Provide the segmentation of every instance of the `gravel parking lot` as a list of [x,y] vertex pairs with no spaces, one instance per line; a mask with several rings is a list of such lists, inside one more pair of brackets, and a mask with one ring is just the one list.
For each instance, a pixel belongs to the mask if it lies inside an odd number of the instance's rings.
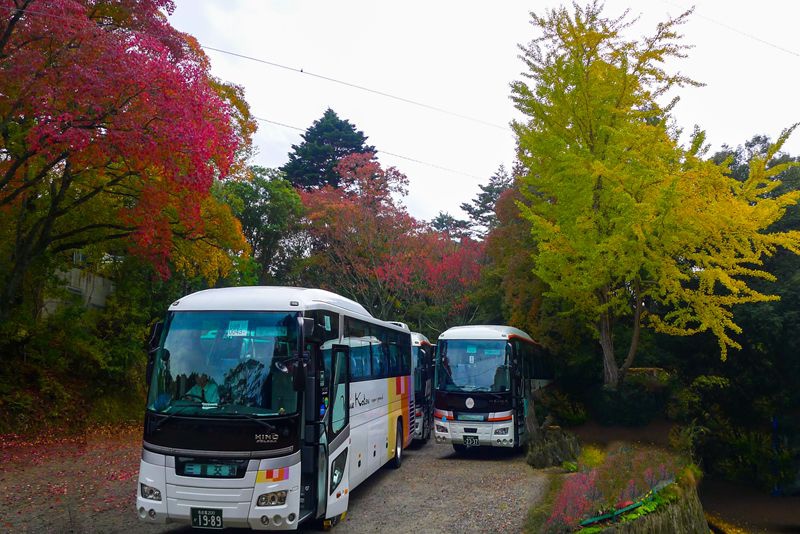
[[[488,450],[459,456],[448,446],[430,443],[405,450],[404,465],[398,470],[383,468],[354,490],[351,496],[347,518],[332,530],[339,533],[468,532],[520,532],[529,507],[541,497],[548,484],[548,476],[529,467],[521,454],[512,455],[503,450]],[[46,447],[3,449],[0,464],[0,531],[17,532],[90,533],[122,533],[201,532],[178,526],[157,527],[140,524],[133,507],[141,443],[140,432],[136,428],[79,444],[71,443]],[[247,532],[225,529],[230,533]],[[314,532],[307,527],[303,531]]]

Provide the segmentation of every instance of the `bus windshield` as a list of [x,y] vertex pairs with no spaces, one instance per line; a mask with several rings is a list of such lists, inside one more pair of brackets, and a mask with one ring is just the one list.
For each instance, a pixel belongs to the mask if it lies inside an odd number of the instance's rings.
[[291,371],[293,364],[291,357],[297,348],[298,332],[297,313],[267,312],[204,311],[200,312],[174,312],[170,318],[163,347],[156,361],[148,401],[148,409],[157,413],[189,415],[232,415],[259,416],[292,414],[297,411],[298,395],[293,388]]
[[449,340],[440,342],[437,359],[437,388],[446,391],[462,391],[469,392],[476,391],[499,392],[508,391],[510,386],[510,377],[506,353],[506,341],[498,340]]

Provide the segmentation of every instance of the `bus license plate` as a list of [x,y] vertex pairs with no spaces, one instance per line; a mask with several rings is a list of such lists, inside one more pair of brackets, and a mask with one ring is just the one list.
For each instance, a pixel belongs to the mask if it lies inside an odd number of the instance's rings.
[[466,446],[479,446],[479,440],[478,436],[463,436],[464,444]]
[[223,529],[223,524],[222,509],[191,508],[191,520],[193,528],[218,529]]

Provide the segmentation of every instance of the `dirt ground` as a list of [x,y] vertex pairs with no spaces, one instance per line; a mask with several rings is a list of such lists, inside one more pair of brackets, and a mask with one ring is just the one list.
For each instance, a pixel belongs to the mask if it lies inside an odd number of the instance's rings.
[[[461,456],[455,454],[450,446],[438,445],[431,441],[423,446],[407,449],[401,470],[382,469],[353,491],[346,520],[334,528],[334,532],[346,533],[379,532],[521,532],[528,508],[542,496],[548,484],[547,475],[529,468],[521,454],[512,455],[496,450]],[[193,532],[190,528],[176,526],[158,527],[141,524],[133,511],[141,447],[141,433],[137,427],[122,429],[111,429],[82,441],[62,440],[46,443],[0,443],[0,531],[47,533],[123,533]]]

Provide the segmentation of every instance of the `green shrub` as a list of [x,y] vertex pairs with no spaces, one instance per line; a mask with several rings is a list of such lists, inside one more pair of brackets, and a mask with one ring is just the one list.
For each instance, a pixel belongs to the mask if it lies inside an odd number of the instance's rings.
[[601,449],[595,446],[587,445],[582,449],[578,459],[578,466],[582,469],[590,469],[598,467],[605,461],[606,453]]
[[603,425],[644,426],[664,412],[666,401],[666,387],[653,389],[653,384],[634,381],[630,383],[624,383],[619,390],[611,390],[604,388],[597,389],[593,395],[593,401],[592,405],[594,418]]
[[589,418],[586,410],[582,403],[573,399],[566,394],[559,390],[551,387],[544,390],[541,395],[540,402],[545,409],[546,413],[552,415],[558,424],[566,427],[582,425]]
[[568,472],[573,473],[578,471],[578,464],[575,462],[568,461],[564,461],[561,466],[564,470]]

